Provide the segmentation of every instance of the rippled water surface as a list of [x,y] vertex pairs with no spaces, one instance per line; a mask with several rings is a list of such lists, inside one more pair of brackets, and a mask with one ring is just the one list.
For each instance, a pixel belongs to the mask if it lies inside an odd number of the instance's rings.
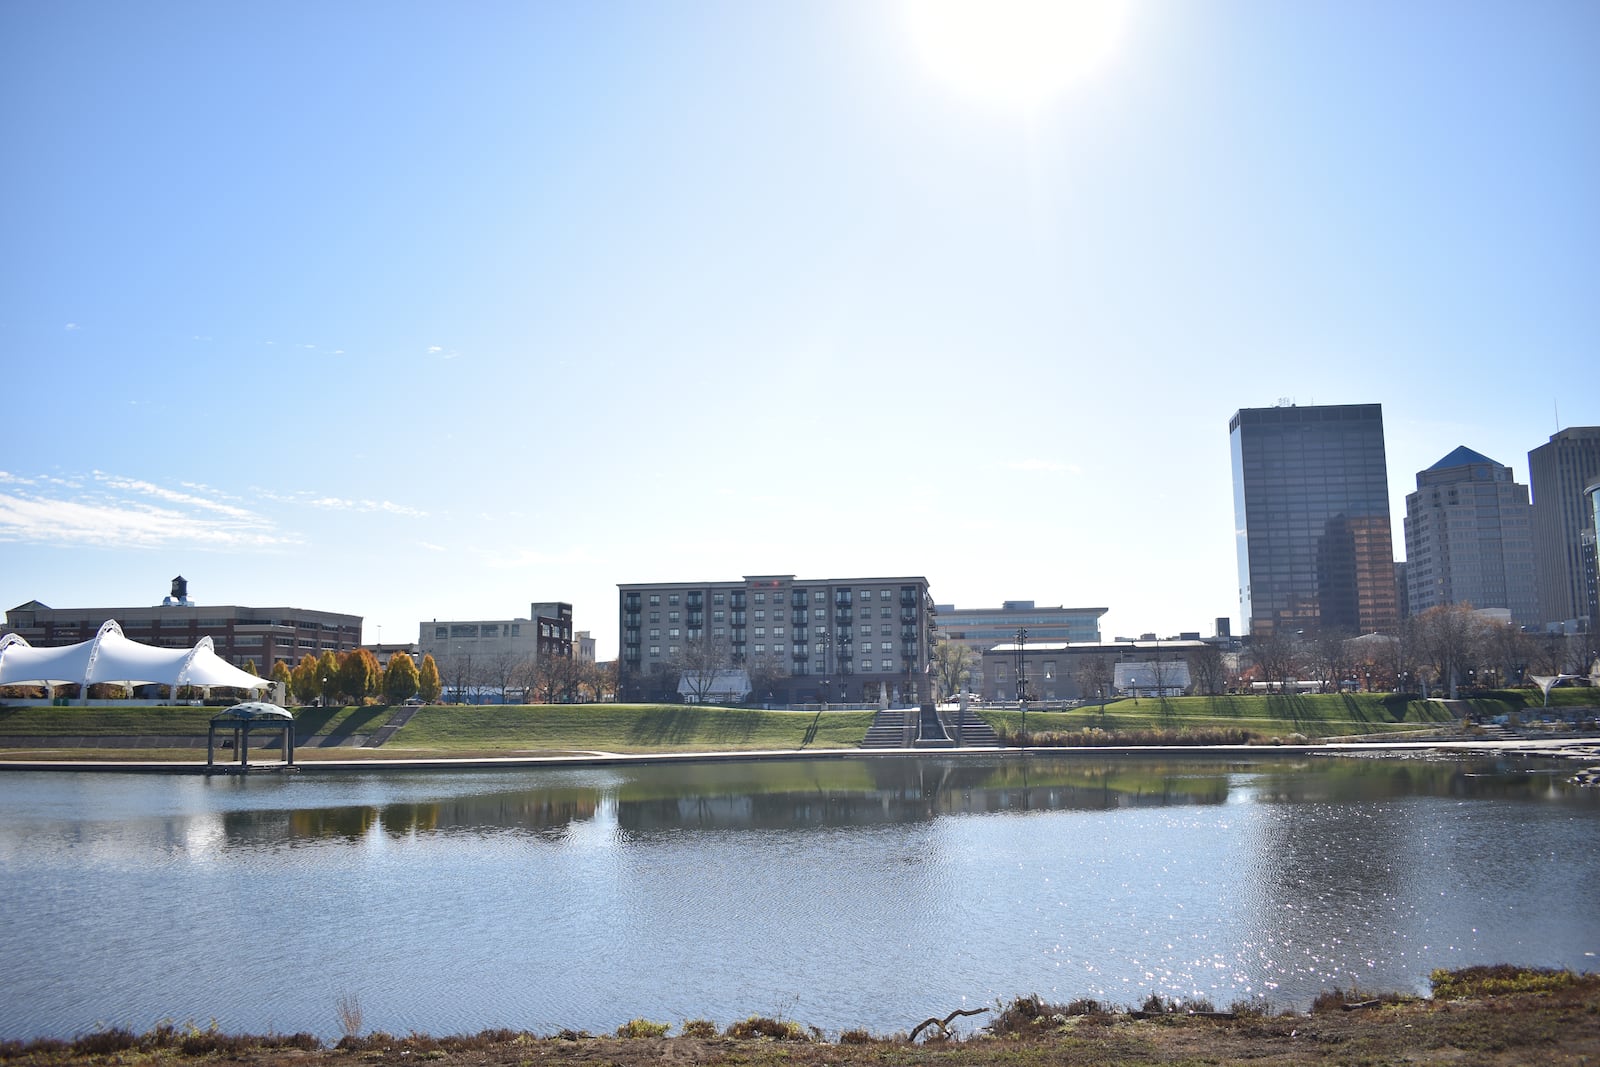
[[825,1029],[907,1030],[925,1017],[1027,993],[1135,1004],[1151,993],[1301,1006],[1324,987],[1424,990],[1431,968],[1506,961],[1594,970],[1600,946],[1600,794],[1568,784],[1569,765],[1331,757],[1233,761],[1028,756],[956,760],[892,758],[521,771],[228,778],[13,773],[0,775],[1,1037],[66,1036],[114,1023],[141,1030],[165,1018],[254,1032],[340,1033],[338,1004],[360,1003],[363,1031],[462,1033],[493,1026],[608,1031],[637,1016],[668,1022],[782,1014]]

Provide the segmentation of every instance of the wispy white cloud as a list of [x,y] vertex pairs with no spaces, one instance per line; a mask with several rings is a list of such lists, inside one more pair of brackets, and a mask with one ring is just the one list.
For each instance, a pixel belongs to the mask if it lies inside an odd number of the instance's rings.
[[438,357],[445,360],[453,360],[460,357],[460,352],[454,349],[446,350],[443,346],[433,345],[428,347],[427,352],[429,355]]
[[364,513],[382,513],[414,518],[425,518],[429,512],[411,506],[387,500],[357,499],[303,492],[288,494],[258,488],[253,491],[263,499],[273,503],[314,508],[319,510]]
[[170,489],[140,480],[121,477],[94,470],[92,477],[109,489],[147,496],[170,504],[214,512],[231,518],[246,520],[257,517],[250,510],[204,495],[212,492],[205,487],[189,483],[180,483],[182,491]]
[[91,545],[144,548],[180,545],[221,550],[286,546],[302,541],[298,536],[281,530],[267,517],[204,493],[204,487],[186,486],[175,489],[95,471],[85,482],[48,476],[32,478],[8,474],[0,479],[0,541],[82,546]]
[[80,330],[80,325],[74,322],[65,323],[64,330],[68,332],[75,332]]
[[417,542],[418,546],[426,550],[441,553],[447,551],[446,547],[428,542]]

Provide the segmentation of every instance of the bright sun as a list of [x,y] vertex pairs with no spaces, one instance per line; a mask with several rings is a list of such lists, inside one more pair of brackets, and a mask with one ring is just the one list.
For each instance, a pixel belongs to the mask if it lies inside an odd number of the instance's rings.
[[1127,20],[1128,0],[902,0],[905,13],[916,48],[930,70],[962,94],[992,105],[1019,110],[1036,110],[1100,68],[1115,51]]

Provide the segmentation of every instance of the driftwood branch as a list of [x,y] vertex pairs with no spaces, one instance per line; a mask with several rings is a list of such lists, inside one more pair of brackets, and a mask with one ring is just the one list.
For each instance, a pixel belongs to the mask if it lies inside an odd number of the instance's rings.
[[914,1042],[922,1031],[931,1026],[937,1026],[940,1030],[941,1036],[949,1036],[949,1024],[959,1016],[973,1016],[987,1012],[989,1008],[981,1008],[977,1009],[960,1009],[953,1011],[942,1019],[931,1017],[918,1025],[910,1032],[909,1040]]

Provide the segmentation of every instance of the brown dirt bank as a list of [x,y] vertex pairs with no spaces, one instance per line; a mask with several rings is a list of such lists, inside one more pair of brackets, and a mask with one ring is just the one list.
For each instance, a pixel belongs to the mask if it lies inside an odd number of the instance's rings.
[[[1274,1015],[1243,1011],[1202,1015],[1181,1011],[1107,1011],[1088,1001],[1061,1006],[1020,998],[990,1022],[993,1032],[961,1040],[910,1040],[848,1032],[830,1043],[796,1024],[752,1019],[719,1033],[708,1023],[681,1023],[685,1037],[594,1037],[576,1034],[542,1037],[507,1030],[450,1038],[372,1034],[327,1047],[307,1036],[237,1037],[167,1025],[142,1036],[113,1030],[74,1040],[0,1043],[0,1062],[28,1067],[79,1067],[83,1065],[183,1065],[222,1061],[259,1067],[319,1067],[326,1064],[413,1063],[425,1061],[481,1067],[713,1065],[789,1065],[847,1067],[924,1064],[978,1067],[1042,1064],[1089,1065],[1249,1064],[1258,1067],[1297,1064],[1600,1064],[1600,975],[1496,967],[1437,973],[1431,1000],[1357,993],[1324,995],[1310,1013]],[[635,1023],[632,1032],[649,1033],[649,1024]]]

